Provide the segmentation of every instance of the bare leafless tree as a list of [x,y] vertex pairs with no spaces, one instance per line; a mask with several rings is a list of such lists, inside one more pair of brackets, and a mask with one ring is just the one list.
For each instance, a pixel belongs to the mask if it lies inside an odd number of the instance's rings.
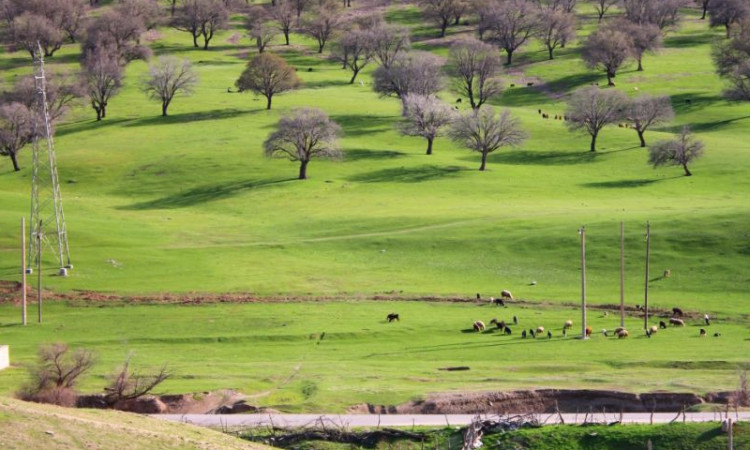
[[6,156],[10,158],[15,171],[19,171],[20,167],[18,163],[17,156],[21,149],[31,141],[33,137],[33,133],[35,116],[27,106],[19,102],[0,103],[0,156]]
[[310,0],[290,0],[293,4],[295,9],[296,15],[298,19],[300,18],[302,13],[308,9],[308,6],[313,2]]
[[[48,110],[48,114],[53,123],[64,115],[75,100],[85,95],[77,79],[72,75],[66,72],[57,72],[49,71],[46,76],[46,94]],[[0,97],[0,102],[5,103],[19,102],[23,104],[30,110],[40,114],[39,92],[33,75],[18,78],[11,91],[3,93]]]
[[618,70],[622,64],[626,62],[633,55],[634,49],[632,38],[628,35],[621,31],[609,28],[602,28],[590,34],[583,46],[582,52],[582,56],[587,65],[593,69],[600,69],[605,71],[608,81],[608,86],[614,86],[613,78],[615,78]]
[[162,24],[163,20],[163,11],[157,0],[121,0],[115,8],[124,16],[134,17],[140,19],[146,29],[151,30]]
[[583,130],[591,136],[590,152],[596,151],[596,143],[599,133],[605,126],[616,122],[622,118],[628,99],[622,92],[615,90],[602,90],[595,86],[586,86],[573,92],[568,102],[566,114],[569,118],[568,127],[571,131]]
[[124,63],[136,59],[146,59],[150,53],[150,49],[140,43],[141,34],[146,30],[142,19],[136,16],[125,15],[120,11],[111,9],[103,12],[94,19],[87,28],[86,38],[82,45],[83,53],[86,54],[97,49],[105,49],[111,52]]
[[461,8],[459,0],[420,0],[420,4],[423,14],[426,19],[435,23],[440,28],[440,37],[444,37],[448,27],[458,14],[459,7]]
[[223,2],[216,0],[183,0],[182,4],[175,14],[172,21],[172,25],[175,29],[190,33],[192,37],[194,47],[199,47],[198,38],[202,35],[204,43],[203,49],[207,49],[211,40],[216,32],[226,28],[228,24],[229,13]]
[[327,42],[340,27],[343,21],[338,4],[328,0],[314,8],[302,18],[301,25],[303,32],[316,40],[318,44],[318,53],[322,53]]
[[554,50],[558,47],[563,47],[569,42],[576,38],[576,23],[575,14],[564,12],[564,10],[549,9],[545,9],[540,12],[538,26],[536,30],[536,36],[544,43],[548,50],[550,60],[554,59]]
[[443,61],[433,53],[412,51],[407,53],[402,53],[396,56],[389,67],[380,66],[373,73],[374,90],[383,96],[394,95],[402,100],[402,105],[405,96],[410,94],[429,95],[437,93],[443,87],[441,72]]
[[458,116],[451,124],[449,134],[453,140],[472,151],[481,152],[481,164],[479,170],[484,171],[486,167],[486,160],[488,155],[502,147],[520,145],[529,135],[521,128],[520,121],[512,116],[509,110],[505,110],[498,116],[493,108],[489,106],[481,109],[474,110]]
[[679,9],[683,6],[685,6],[686,0],[661,0],[657,1],[649,0],[622,0],[622,5],[625,11],[625,17],[632,22],[641,25],[651,24],[656,26],[661,30],[677,25],[679,18]]
[[710,0],[694,0],[694,2],[700,6],[702,11],[701,20],[705,20],[709,4],[710,4]]
[[493,46],[482,42],[474,38],[470,38],[457,41],[451,48],[449,59],[449,72],[456,82],[457,91],[468,98],[473,109],[478,109],[491,98],[498,95],[502,92],[502,84],[499,77],[502,68],[502,64],[497,51]]
[[374,56],[380,64],[386,69],[390,66],[397,55],[408,50],[410,46],[409,29],[402,26],[383,24],[372,29],[372,43]]
[[30,379],[28,384],[21,392],[21,397],[26,400],[42,402],[50,402],[72,407],[75,403],[75,388],[80,378],[92,368],[95,362],[94,354],[89,350],[81,349],[71,352],[66,344],[60,343],[42,346],[39,350],[37,363],[30,368]]
[[104,401],[111,407],[115,406],[118,402],[137,399],[151,393],[157,386],[165,381],[172,376],[172,372],[164,364],[160,369],[154,373],[140,373],[130,368],[131,357],[129,355],[120,370],[114,374],[110,383],[105,389]]
[[656,24],[648,23],[639,24],[625,19],[611,21],[604,27],[612,30],[622,32],[629,37],[632,44],[632,55],[636,60],[638,64],[637,71],[643,71],[642,59],[645,52],[654,52],[661,48],[663,43],[661,31]]
[[689,163],[702,156],[704,149],[704,144],[693,137],[688,126],[684,126],[680,134],[676,139],[659,141],[649,147],[649,162],[654,168],[665,165],[677,165],[682,166],[686,177],[693,175],[688,168]]
[[122,83],[123,70],[115,50],[104,47],[99,47],[87,53],[82,63],[82,83],[87,94],[92,108],[96,111],[97,122],[106,117],[106,113],[109,101],[120,90]]
[[735,25],[750,17],[750,4],[745,0],[712,0],[708,6],[709,23],[711,27],[724,26],[726,30],[726,37],[730,38],[731,28]]
[[53,21],[43,16],[30,13],[25,13],[15,18],[11,28],[13,35],[14,49],[22,49],[27,51],[32,58],[37,51],[38,45],[40,45],[45,57],[52,57],[56,51],[60,49],[65,39],[65,35],[63,31],[55,25]]
[[278,33],[278,28],[274,26],[268,21],[269,17],[265,8],[261,6],[255,6],[248,13],[245,24],[250,38],[255,41],[259,53],[263,53],[266,47]]
[[298,179],[307,179],[307,167],[312,158],[329,158],[336,159],[341,157],[341,153],[338,147],[338,140],[341,133],[341,127],[329,118],[325,112],[316,108],[301,108],[293,110],[289,115],[282,117],[278,124],[278,129],[269,136],[264,143],[264,149],[266,156],[287,158],[292,161],[296,161],[300,163]]
[[724,96],[731,100],[750,101],[750,21],[745,21],[740,23],[739,29],[734,32],[730,40],[716,44],[712,50],[712,56],[716,65],[718,74],[723,78],[730,82],[730,87],[724,91]]
[[289,66],[281,57],[272,53],[265,52],[255,56],[248,62],[247,66],[235,83],[240,91],[250,90],[258,94],[265,96],[267,100],[267,105],[266,109],[271,109],[273,95],[298,88],[302,83],[296,73],[294,68]]
[[598,17],[598,21],[601,22],[604,16],[611,7],[617,4],[619,0],[589,0],[593,5],[597,13]]
[[276,5],[271,7],[269,14],[276,23],[278,28],[283,34],[285,38],[285,44],[287,45],[291,44],[289,38],[295,22],[295,9],[292,0],[279,0]]
[[373,45],[372,32],[368,30],[354,30],[341,35],[334,44],[332,51],[332,58],[337,61],[341,62],[343,66],[351,70],[352,76],[350,80],[350,84],[354,83],[357,76],[360,72],[373,58]]
[[406,113],[403,121],[400,125],[400,130],[402,134],[412,136],[419,136],[424,137],[427,141],[426,155],[431,155],[433,150],[433,143],[435,138],[439,136],[441,129],[448,125],[453,121],[455,114],[455,110],[449,105],[432,95],[426,96],[413,94],[415,95],[407,95],[404,99],[405,111]]
[[632,124],[632,128],[637,132],[640,142],[641,147],[646,147],[646,143],[644,137],[644,133],[648,128],[671,121],[674,117],[674,113],[669,96],[655,96],[644,94],[629,101],[625,110],[625,118]]
[[489,40],[498,44],[507,54],[506,64],[511,65],[514,52],[527,42],[532,36],[538,25],[538,20],[535,6],[527,0],[506,0],[495,3],[495,7],[491,9],[489,19]]
[[182,60],[171,56],[160,57],[154,64],[149,65],[149,73],[142,82],[141,88],[148,97],[161,102],[162,116],[168,116],[168,108],[176,95],[190,95],[198,81],[198,78],[192,67],[190,61],[186,59]]

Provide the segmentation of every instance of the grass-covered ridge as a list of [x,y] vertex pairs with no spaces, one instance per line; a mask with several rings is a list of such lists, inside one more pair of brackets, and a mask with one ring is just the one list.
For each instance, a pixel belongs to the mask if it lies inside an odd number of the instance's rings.
[[78,410],[48,405],[41,405],[0,397],[0,430],[4,449],[55,448],[78,449],[101,448],[122,448],[126,446],[131,449],[175,448],[186,449],[234,449],[256,450],[272,448],[261,444],[251,443],[211,430],[187,424],[173,423],[121,412],[94,410]]

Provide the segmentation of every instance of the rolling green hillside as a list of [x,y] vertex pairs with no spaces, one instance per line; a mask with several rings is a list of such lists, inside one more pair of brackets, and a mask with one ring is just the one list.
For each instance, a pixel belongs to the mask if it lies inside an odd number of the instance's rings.
[[[45,275],[45,283],[57,290],[84,289],[137,293],[171,291],[248,291],[260,294],[336,294],[402,291],[406,294],[491,293],[507,287],[523,298],[570,299],[578,296],[578,226],[588,226],[590,292],[593,302],[607,302],[618,296],[618,221],[626,221],[629,299],[636,303],[642,283],[645,221],[653,226],[652,278],[669,268],[673,277],[653,282],[653,301],[699,308],[707,301],[728,311],[740,311],[750,284],[747,169],[750,165],[748,105],[726,103],[709,56],[711,42],[722,36],[689,10],[681,29],[668,34],[663,51],[644,58],[644,73],[630,65],[617,76],[618,88],[631,95],[643,92],[671,94],[677,114],[675,122],[647,133],[647,141],[666,138],[688,123],[706,144],[706,156],[693,165],[694,177],[683,177],[680,168],[651,169],[634,131],[610,126],[601,133],[599,153],[588,153],[588,136],[568,132],[561,121],[543,120],[536,110],[562,114],[566,95],[576,87],[605,80],[602,74],[584,69],[577,43],[562,50],[556,60],[547,62],[545,50],[535,44],[522,49],[506,77],[507,90],[494,106],[510,107],[532,137],[519,149],[504,149],[490,156],[487,173],[478,172],[479,157],[443,138],[436,140],[434,156],[425,156],[423,139],[398,136],[399,102],[393,98],[380,98],[371,90],[370,65],[359,83],[348,85],[348,74],[315,53],[310,40],[294,35],[290,49],[277,42],[271,47],[299,69],[305,89],[277,97],[272,112],[253,94],[228,93],[248,57],[249,40],[230,43],[241,24],[217,37],[209,51],[191,49],[188,35],[164,28],[151,44],[156,55],[172,54],[193,60],[201,80],[194,96],[175,100],[167,118],[137,89],[147,63],[130,63],[122,93],[111,100],[106,120],[95,122],[93,112],[82,104],[57,128],[56,145],[74,269],[69,279]],[[262,157],[262,142],[282,114],[297,106],[319,106],[344,128],[344,161],[312,161],[307,182],[295,180],[296,164]],[[20,156],[23,171],[15,173],[6,159],[0,167],[0,277],[17,280],[19,218],[28,213],[31,153],[27,148]],[[445,53],[444,41],[434,39],[414,8],[393,6],[386,17],[415,27],[415,48]],[[25,54],[0,54],[3,82],[32,70]],[[50,66],[74,66],[79,47],[69,44],[50,61]],[[591,30],[595,22],[584,9],[580,36]],[[453,27],[449,37],[468,32],[470,27]],[[442,98],[453,100],[457,95],[446,90]]]

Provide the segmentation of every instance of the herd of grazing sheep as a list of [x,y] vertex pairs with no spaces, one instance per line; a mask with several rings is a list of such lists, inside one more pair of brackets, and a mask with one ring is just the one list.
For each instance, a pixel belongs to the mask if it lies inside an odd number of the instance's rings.
[[[541,325],[527,329],[523,329],[520,334],[521,339],[533,338],[534,339],[543,337],[546,329]],[[672,310],[672,315],[667,321],[674,327],[685,327],[683,311],[675,306]],[[494,325],[498,331],[507,335],[512,335],[513,331],[504,320],[494,317],[489,321],[489,325]],[[496,306],[507,307],[505,301],[512,301],[513,297],[510,291],[503,290],[499,298],[490,297],[489,303]],[[619,339],[627,338],[631,334],[623,327],[618,327],[613,330],[602,329],[601,334],[606,337],[615,336]],[[660,319],[659,325],[653,325],[645,330],[645,337],[650,338],[661,329],[667,329],[667,323]],[[473,332],[484,332],[488,328],[482,320],[475,320],[472,325]],[[573,326],[573,320],[566,320],[562,327],[562,337],[567,337],[568,332]],[[395,320],[399,321],[399,313],[389,313],[386,319],[389,323]],[[593,330],[590,326],[586,326],[585,333],[588,338],[592,335]],[[704,337],[708,334],[704,328],[700,328],[698,337]],[[705,327],[710,325],[709,315],[705,313],[704,318]],[[514,314],[512,321],[514,326],[519,324],[519,318]],[[551,340],[553,336],[552,330],[546,330],[546,337]],[[477,293],[476,298],[481,302],[481,294]],[[636,305],[636,310],[643,311],[640,305]],[[720,333],[716,332],[712,336],[721,337]]]

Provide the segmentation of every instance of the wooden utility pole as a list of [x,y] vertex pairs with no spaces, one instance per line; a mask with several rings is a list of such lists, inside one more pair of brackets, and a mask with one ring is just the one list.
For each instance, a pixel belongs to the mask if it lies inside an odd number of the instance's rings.
[[728,449],[730,450],[734,450],[733,435],[733,425],[732,420],[731,418],[727,418],[728,432]]
[[644,302],[644,329],[648,330],[649,325],[648,324],[649,315],[648,310],[648,294],[649,274],[650,252],[650,225],[647,220],[646,243],[646,252],[645,275]]
[[625,222],[621,221],[620,226],[620,326],[624,328],[624,293],[625,285],[624,287],[625,277],[625,267],[624,244],[624,223]]
[[38,230],[35,237],[37,241],[37,293],[38,315],[38,322],[42,324],[42,253],[41,249],[42,245],[42,222],[40,219]]
[[25,219],[23,216],[21,219],[21,259],[22,289],[22,324],[23,326],[27,325],[27,288],[26,265],[26,251],[25,228]]
[[581,322],[582,326],[582,332],[581,339],[587,339],[586,332],[586,273],[585,250],[585,226],[583,226],[579,229],[579,233],[581,237],[581,284],[582,318]]

